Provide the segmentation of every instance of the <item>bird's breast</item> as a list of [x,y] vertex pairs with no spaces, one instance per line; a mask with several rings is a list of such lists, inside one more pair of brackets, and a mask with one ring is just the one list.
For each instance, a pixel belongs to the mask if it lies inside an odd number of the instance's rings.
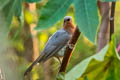
[[57,52],[55,56],[59,57],[63,57],[64,55],[65,50],[66,48],[66,44],[58,53]]

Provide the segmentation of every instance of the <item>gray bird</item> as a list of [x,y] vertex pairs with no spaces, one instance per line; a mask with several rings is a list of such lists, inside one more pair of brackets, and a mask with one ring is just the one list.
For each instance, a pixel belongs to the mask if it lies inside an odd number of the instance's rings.
[[47,61],[49,58],[54,57],[55,57],[60,61],[59,57],[63,57],[64,56],[63,51],[61,54],[61,50],[62,52],[64,48],[68,43],[71,38],[74,31],[75,27],[72,21],[72,17],[68,16],[64,17],[64,19],[63,28],[57,31],[49,38],[47,43],[46,44],[44,49],[41,53],[39,57],[31,64],[24,74],[24,75],[28,75],[26,74],[31,71],[34,65],[36,65],[38,63]]

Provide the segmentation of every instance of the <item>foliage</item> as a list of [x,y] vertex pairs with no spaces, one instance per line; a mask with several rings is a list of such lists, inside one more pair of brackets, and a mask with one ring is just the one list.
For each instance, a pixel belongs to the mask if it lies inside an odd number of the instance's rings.
[[[25,38],[32,38],[31,33],[26,32],[29,30],[25,29],[24,31],[24,27],[27,27],[25,26],[20,24],[19,20],[17,20],[17,19],[22,17],[21,21],[24,22],[24,19],[28,24],[32,24],[35,20],[36,18],[30,11],[24,10],[23,11],[24,6],[23,2],[32,3],[39,3],[36,5],[39,5],[41,9],[37,8],[38,15],[40,15],[37,27],[35,28],[38,30],[45,28],[49,30],[38,33],[39,44],[40,50],[42,50],[44,46],[46,41],[47,41],[49,36],[54,32],[62,25],[63,21],[59,21],[66,15],[71,15],[71,13],[74,21],[74,16],[75,14],[75,22],[78,26],[80,30],[89,40],[85,38],[85,40],[83,36],[79,39],[70,62],[68,68],[67,66],[68,71],[72,69],[71,71],[67,73],[66,77],[64,78],[67,80],[72,80],[76,79],[81,80],[99,80],[97,79],[106,80],[119,80],[120,77],[119,72],[120,65],[119,64],[119,57],[115,50],[115,44],[113,40],[109,45],[108,45],[100,52],[84,60],[80,63],[77,66],[76,64],[83,59],[88,56],[95,52],[95,48],[89,41],[90,40],[95,43],[95,39],[98,26],[99,22],[98,12],[97,5],[97,0],[1,0],[0,3],[0,44],[3,46],[0,46],[0,63],[0,68],[2,67],[5,72],[5,76],[10,80],[18,80],[24,77],[19,75],[24,72],[28,65],[28,61],[26,58],[24,51],[26,50],[25,45],[27,45],[24,41],[29,42],[29,40]],[[43,68],[42,67],[44,66],[39,66],[39,69],[34,69],[33,71],[32,78],[30,77],[33,80],[38,79],[43,80],[43,76],[44,76],[42,72]],[[119,29],[120,24],[119,19],[117,19],[119,16],[119,12],[116,12],[115,24],[116,28],[116,34],[119,39],[120,27]],[[51,66],[48,66],[53,70],[51,74],[52,74],[52,79],[56,74],[58,69],[55,61],[52,61]],[[11,39],[13,43],[11,44],[10,45],[8,40],[6,40],[8,36],[12,36]],[[104,2],[115,1],[120,1],[120,0],[99,0]],[[46,1],[46,2],[43,7],[41,5],[41,1]],[[58,77],[59,79],[63,79],[63,77],[61,73]],[[120,7],[119,4],[116,6],[116,10],[119,10]],[[10,27],[12,34],[7,35],[8,33]],[[11,55],[11,54],[11,53],[15,53],[18,55]],[[29,48],[29,52],[33,49]],[[13,51],[8,51],[12,48]],[[1,53],[3,53],[6,55],[2,55]],[[74,9],[74,13],[73,15],[73,8]],[[16,26],[14,28],[14,25],[18,25]],[[5,54],[7,53],[10,53],[10,54]],[[28,54],[27,57],[29,57]],[[16,18],[15,20],[13,19]],[[14,70],[17,69],[16,71]]]
[[22,12],[22,3],[23,1],[33,3],[34,2],[38,2],[42,0],[4,0],[0,1],[0,13],[5,15],[2,16],[5,16],[5,22],[8,24],[8,28],[10,26],[13,16],[17,16],[20,17]]
[[[41,13],[38,24],[36,28],[36,29],[47,28],[52,26],[61,19],[65,16],[65,14],[72,3],[73,3],[75,11],[75,19],[78,26],[80,30],[90,41],[95,42],[95,38],[98,26],[99,21],[98,17],[97,8],[97,0],[91,0],[93,1],[87,0],[74,0],[76,1],[70,0],[47,0],[49,1],[45,4],[40,11],[40,15]],[[22,6],[21,4],[23,1],[31,3],[35,2],[39,2],[42,0],[13,0],[15,1],[11,0],[4,0],[0,2],[1,6],[0,7],[0,11],[1,9],[4,13],[6,17],[6,21],[8,22],[8,25],[10,25],[12,20],[13,15],[20,16],[21,14],[21,8],[22,10],[21,6]],[[115,1],[113,0],[101,0],[105,2],[110,1]],[[118,1],[120,0],[116,0]],[[7,13],[9,14],[6,14]]]
[[66,13],[68,8],[73,1],[74,0],[48,0],[48,1],[44,7],[43,5],[43,8],[41,10],[41,15],[39,19],[38,25],[37,25],[36,29],[47,28],[53,26],[53,24],[54,24],[59,20],[64,17],[65,13]]
[[95,0],[90,1],[92,0],[76,0],[74,1],[75,15],[76,23],[80,29],[81,32],[92,41],[94,42],[95,38],[98,25],[98,20],[97,5],[97,1]]
[[120,0],[101,0],[99,1],[106,2],[111,2],[120,1]]
[[[41,10],[40,9],[41,13],[38,24],[36,28],[37,29],[41,29],[50,27],[60,20],[62,17],[63,19],[63,17],[67,10],[69,6],[73,3],[75,11],[75,19],[78,26],[80,30],[90,41],[95,42],[95,39],[98,26],[99,21],[97,20],[99,20],[97,10],[97,0],[73,0],[75,1],[69,0],[56,0],[58,1],[54,0],[48,0],[48,1],[45,6],[43,6]],[[108,0],[104,0],[104,2],[106,1]]]
[[64,80],[65,73],[63,72],[62,72],[58,74],[56,78],[56,80]]
[[[64,17],[65,13],[66,13],[68,8],[72,3],[73,2],[75,10],[75,16],[76,22],[78,26],[79,27],[81,32],[86,36],[93,42],[94,42],[96,34],[98,23],[97,7],[96,0],[88,2],[89,0],[88,1],[82,0],[74,0],[76,1],[68,0],[56,0],[58,1],[54,0],[49,0],[46,4],[41,10],[41,13],[38,24],[36,28],[36,29],[47,28],[52,26],[53,25],[62,18]],[[87,4],[88,3],[90,4]],[[82,4],[84,5],[81,5]],[[82,6],[79,6],[80,5]],[[80,14],[82,15],[79,15]],[[86,29],[87,28],[89,29]]]
[[[3,15],[5,19],[5,20],[4,23],[5,21],[8,25],[9,26],[11,24],[12,18],[16,10],[16,6],[18,1],[14,0],[3,0],[1,1],[0,2],[1,6],[0,7],[0,13],[3,14]],[[3,5],[3,3],[4,3],[4,4]]]
[[66,74],[65,80],[74,80],[78,79],[79,80],[84,80],[87,76],[88,80],[119,80],[120,78],[119,74],[120,70],[119,71],[120,65],[120,57],[119,57],[117,52],[116,51],[115,42],[114,37],[108,46],[107,44],[105,48],[104,48],[98,53],[84,60],[74,67],[71,71]]
[[40,0],[23,0],[23,1],[31,3],[38,2],[42,1]]

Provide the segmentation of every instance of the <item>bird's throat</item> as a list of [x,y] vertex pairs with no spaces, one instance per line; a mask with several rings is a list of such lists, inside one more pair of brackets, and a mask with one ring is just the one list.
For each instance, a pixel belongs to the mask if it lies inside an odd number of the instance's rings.
[[75,25],[73,24],[66,24],[65,26],[64,24],[64,28],[63,26],[64,30],[65,30],[71,34],[73,34],[75,29]]

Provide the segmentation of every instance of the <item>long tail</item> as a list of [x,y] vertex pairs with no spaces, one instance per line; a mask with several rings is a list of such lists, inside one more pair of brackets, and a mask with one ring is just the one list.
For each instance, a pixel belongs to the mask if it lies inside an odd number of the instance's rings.
[[28,67],[24,74],[25,77],[29,72],[31,72],[32,69],[34,65],[36,65],[39,61],[39,64],[42,60],[42,55],[40,55],[32,64]]

